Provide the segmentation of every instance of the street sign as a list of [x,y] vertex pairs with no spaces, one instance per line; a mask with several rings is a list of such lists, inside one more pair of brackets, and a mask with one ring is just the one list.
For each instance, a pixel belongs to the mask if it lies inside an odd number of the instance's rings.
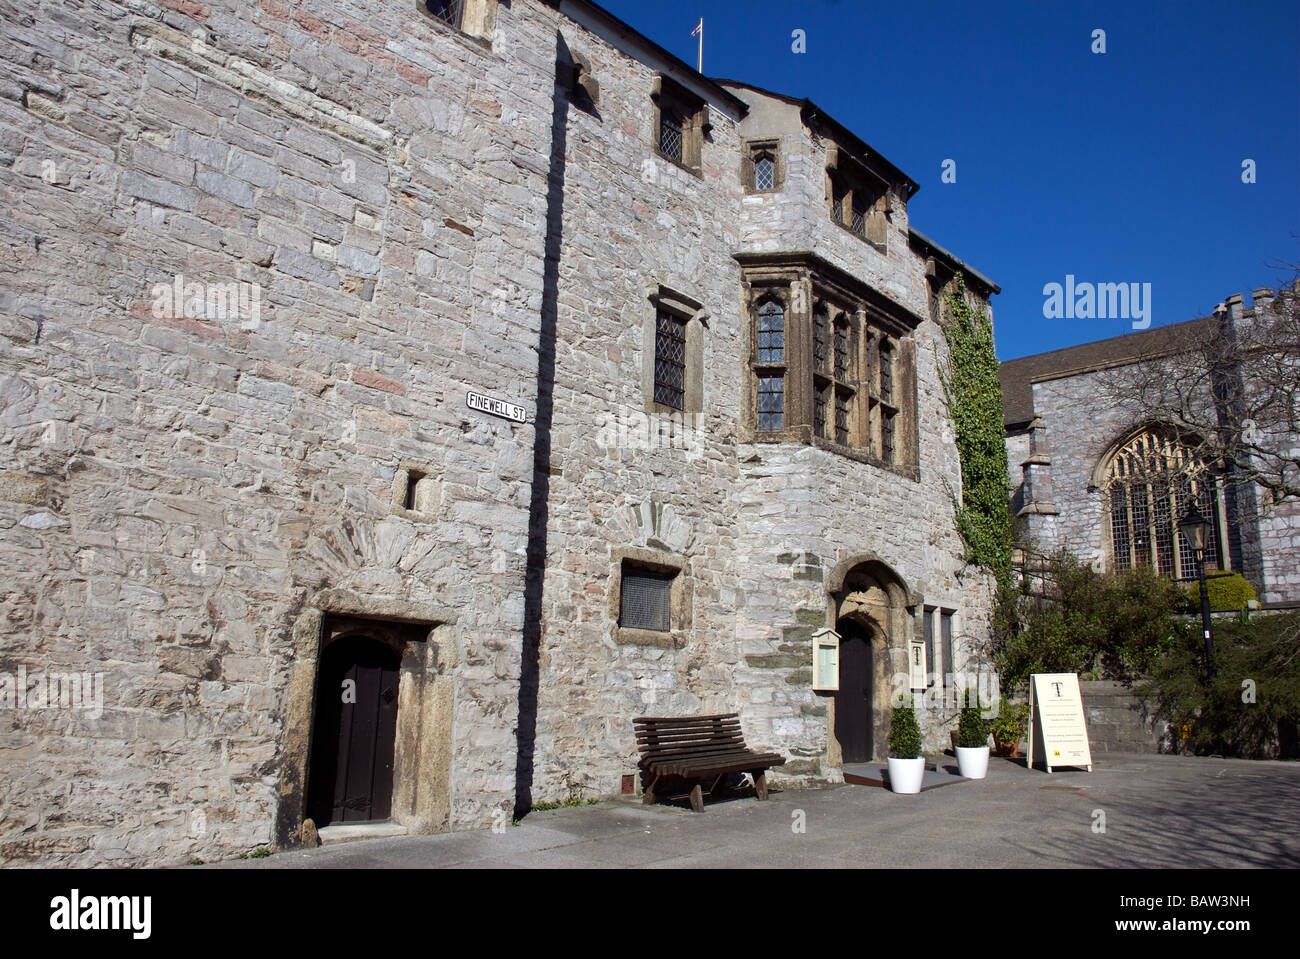
[[506,401],[486,396],[470,390],[467,394],[467,406],[471,409],[523,424],[527,421],[527,413],[523,407]]

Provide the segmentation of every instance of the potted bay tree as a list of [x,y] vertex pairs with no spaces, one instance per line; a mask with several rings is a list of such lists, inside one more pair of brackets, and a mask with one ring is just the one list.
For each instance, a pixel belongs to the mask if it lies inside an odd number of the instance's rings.
[[919,793],[925,769],[925,761],[922,755],[922,738],[910,698],[905,704],[895,708],[892,715],[888,743],[888,770],[892,792],[907,794]]
[[988,729],[978,707],[969,703],[961,709],[958,727],[956,753],[960,776],[978,780],[986,777],[989,762]]

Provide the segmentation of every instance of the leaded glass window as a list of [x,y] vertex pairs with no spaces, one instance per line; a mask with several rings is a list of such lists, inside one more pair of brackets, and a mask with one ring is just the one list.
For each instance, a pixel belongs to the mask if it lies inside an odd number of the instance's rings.
[[829,384],[816,388],[814,410],[814,431],[815,435],[823,437],[827,436],[827,417],[832,387]]
[[758,376],[757,409],[757,430],[765,432],[784,430],[784,375]]
[[671,109],[662,109],[660,116],[659,148],[664,155],[680,163],[683,158],[683,122],[681,116],[675,111]]
[[852,203],[852,212],[850,228],[854,233],[865,236],[866,230],[867,204],[860,190],[855,190]]
[[462,19],[464,4],[464,0],[426,0],[425,5],[429,13],[441,20],[453,26],[460,27]]
[[768,301],[761,306],[758,313],[759,324],[758,329],[757,360],[760,365],[779,365],[784,363],[784,311],[779,303]]
[[834,333],[834,375],[837,380],[844,381],[848,379],[849,356],[849,333],[847,324],[840,322],[835,324]]
[[655,401],[679,410],[684,409],[686,334],[686,320],[661,309],[657,316],[655,349],[654,396]]
[[825,306],[819,305],[814,315],[814,367],[819,372],[829,372],[830,346],[830,323]]
[[776,169],[775,158],[770,154],[765,153],[759,155],[754,162],[754,186],[756,190],[771,190],[775,188],[775,179]]

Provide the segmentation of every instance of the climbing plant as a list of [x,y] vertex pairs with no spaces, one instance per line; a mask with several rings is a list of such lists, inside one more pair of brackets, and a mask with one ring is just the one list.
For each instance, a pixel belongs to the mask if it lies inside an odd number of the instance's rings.
[[949,362],[940,375],[961,464],[962,494],[959,503],[954,495],[957,524],[967,548],[967,560],[992,571],[1003,588],[1009,585],[1012,541],[1011,519],[1007,487],[1008,472],[1002,400],[990,317],[984,307],[973,308],[967,296],[963,278],[959,273],[946,296],[942,325],[949,348]]

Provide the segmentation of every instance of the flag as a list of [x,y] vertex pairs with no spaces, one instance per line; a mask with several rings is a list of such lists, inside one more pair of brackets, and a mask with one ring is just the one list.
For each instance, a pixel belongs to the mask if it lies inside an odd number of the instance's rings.
[[692,31],[691,36],[694,37],[702,31],[703,19],[701,18],[696,28]]

